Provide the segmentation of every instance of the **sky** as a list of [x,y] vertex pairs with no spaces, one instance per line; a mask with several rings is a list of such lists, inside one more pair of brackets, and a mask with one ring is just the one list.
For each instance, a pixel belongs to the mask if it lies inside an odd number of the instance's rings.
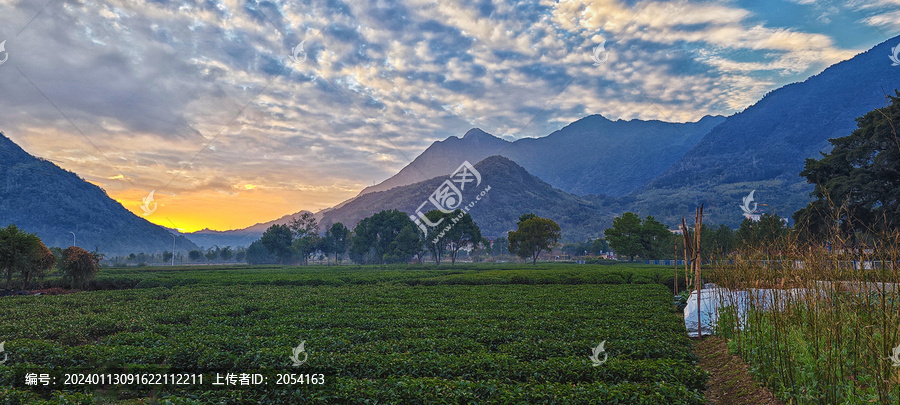
[[544,136],[586,115],[597,114],[610,118],[692,122],[706,115],[732,115],[776,88],[804,79],[900,34],[900,0],[840,1],[790,0],[662,1],[589,0],[533,1],[377,0],[373,1],[141,0],[0,0],[0,85],[0,131],[31,154],[49,160],[99,186],[128,209],[154,223],[186,231],[238,229],[303,210],[317,211],[337,204],[396,173],[432,143],[477,128],[506,139]]

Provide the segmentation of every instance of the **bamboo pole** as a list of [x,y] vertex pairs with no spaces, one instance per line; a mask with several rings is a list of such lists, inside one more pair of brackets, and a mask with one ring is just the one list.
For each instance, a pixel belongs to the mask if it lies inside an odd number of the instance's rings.
[[702,339],[701,318],[701,292],[702,286],[700,274],[701,269],[700,264],[701,236],[703,208],[703,203],[701,206],[697,208],[695,219],[695,225],[693,257],[692,266],[695,272],[694,277],[695,286],[697,293],[697,315],[698,323],[697,327],[698,331],[698,339]]

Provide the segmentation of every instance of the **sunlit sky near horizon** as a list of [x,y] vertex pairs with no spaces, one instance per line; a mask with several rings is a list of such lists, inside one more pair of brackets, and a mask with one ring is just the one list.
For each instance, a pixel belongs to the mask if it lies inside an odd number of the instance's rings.
[[157,210],[145,218],[157,224],[185,230],[241,228],[302,210],[317,211],[337,204],[399,171],[434,141],[461,135],[474,126],[505,139],[544,136],[586,115],[599,114],[611,119],[653,119],[682,122],[713,114],[730,115],[754,103],[771,90],[804,79],[900,34],[900,0],[844,1],[785,0],[697,1],[519,1],[380,0],[360,2],[324,1],[138,1],[0,0],[0,41],[5,41],[8,60],[0,66],[0,130],[31,154],[46,158],[100,186],[132,212],[142,216],[141,201],[153,190]]

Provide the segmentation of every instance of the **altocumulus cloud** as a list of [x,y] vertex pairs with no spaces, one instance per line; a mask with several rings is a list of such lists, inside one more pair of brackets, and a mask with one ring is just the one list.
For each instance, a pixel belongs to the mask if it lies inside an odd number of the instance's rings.
[[[44,3],[24,0],[0,2],[0,40],[6,39],[11,60],[0,68],[0,129],[31,152],[55,160],[111,192],[157,189],[162,196],[207,190],[240,199],[244,184],[254,184],[253,192],[275,192],[298,201],[297,210],[323,208],[353,195],[364,186],[392,175],[432,142],[477,126],[503,137],[541,136],[587,114],[600,113],[612,119],[696,120],[707,114],[728,114],[741,110],[775,87],[804,78],[896,34],[898,5],[895,0],[833,3],[784,0],[784,10],[797,14],[794,19],[737,2],[580,0],[486,1],[386,0],[370,1],[160,1],[52,2],[41,11]],[[598,67],[591,60],[593,49],[604,40],[609,58]],[[291,50],[302,43],[305,58],[301,64],[290,60]]]

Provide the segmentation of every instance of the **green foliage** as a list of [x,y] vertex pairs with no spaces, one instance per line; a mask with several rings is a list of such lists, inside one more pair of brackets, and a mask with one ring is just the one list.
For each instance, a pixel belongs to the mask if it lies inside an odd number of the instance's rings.
[[292,248],[293,240],[293,234],[291,229],[286,225],[275,224],[269,227],[263,234],[260,241],[270,254],[274,254],[282,264],[288,264],[292,259],[294,251]]
[[253,265],[270,264],[274,264],[278,263],[278,257],[270,253],[260,240],[258,240],[251,243],[246,250],[246,259],[247,263]]
[[[113,270],[125,274],[157,273],[173,281],[173,287],[85,293],[55,296],[0,299],[0,310],[10,320],[0,325],[11,358],[0,369],[1,396],[28,403],[66,399],[89,402],[157,399],[181,404],[191,398],[202,403],[362,403],[376,400],[386,403],[597,403],[702,404],[706,375],[696,367],[681,319],[672,311],[670,291],[660,285],[606,285],[587,282],[614,272],[642,274],[658,270],[648,266],[542,266],[459,266],[451,271],[417,266],[387,270],[305,266],[292,268],[243,268],[204,266],[203,270],[169,267]],[[327,375],[326,385],[204,390],[174,386],[143,387],[100,393],[66,387],[55,393],[24,388],[14,372],[27,367],[103,369],[107,364],[119,364],[134,370],[186,368],[197,371],[310,370]],[[270,281],[282,273],[342,282],[337,285],[276,285]],[[303,369],[290,368],[289,354],[304,339],[310,359]],[[604,339],[610,359],[600,367],[592,367],[587,355]],[[443,283],[429,284],[434,276],[445,278]]]
[[536,264],[536,260],[542,251],[551,251],[557,244],[561,235],[561,230],[559,225],[553,220],[539,217],[534,214],[529,213],[521,216],[519,220],[517,230],[508,233],[509,245],[508,247],[509,251],[524,259],[532,258],[532,264]]
[[18,228],[14,225],[10,225],[5,228],[0,228],[0,270],[5,275],[7,288],[12,287],[12,277],[18,274],[22,281],[22,288],[25,289],[34,277],[42,278],[44,274],[54,266],[56,259],[52,253],[35,234],[28,233]]
[[298,217],[293,218],[288,225],[292,233],[293,240],[291,246],[295,257],[299,258],[304,264],[308,264],[308,257],[322,247],[322,240],[318,234],[319,229],[318,224],[313,214],[309,212],[304,212]]
[[431,254],[432,258],[435,262],[439,266],[447,249],[449,236],[446,230],[451,218],[455,215],[452,213],[447,213],[437,210],[431,210],[425,214],[428,221],[436,226],[430,226],[424,238],[424,243],[427,249]]
[[450,254],[451,264],[455,264],[460,249],[471,244],[475,248],[483,239],[480,229],[469,214],[457,209],[452,214],[450,221],[451,227],[447,234],[449,245],[448,250]]
[[609,245],[617,255],[626,256],[632,262],[636,256],[645,257],[649,259],[656,259],[668,256],[675,241],[673,236],[666,226],[656,220],[651,216],[647,216],[643,223],[637,213],[627,212],[613,220],[613,228],[608,228],[604,232]]
[[408,262],[418,247],[411,244],[421,242],[410,238],[402,238],[398,240],[401,231],[410,226],[415,230],[415,225],[406,214],[396,210],[385,210],[364,219],[354,229],[351,244],[351,258],[358,263],[376,264]]
[[767,249],[776,245],[776,242],[785,236],[790,232],[790,228],[779,216],[772,214],[762,214],[759,221],[754,221],[747,219],[742,223],[735,237],[744,245],[749,247]]
[[198,261],[204,256],[203,252],[202,252],[198,250],[191,250],[188,254],[189,259],[192,261]]
[[326,256],[330,254],[334,254],[335,262],[338,263],[340,256],[346,252],[350,245],[350,240],[351,230],[346,227],[343,223],[338,222],[332,225],[326,232],[322,241],[322,249]]
[[897,172],[900,165],[900,140],[897,129],[900,124],[900,91],[895,91],[895,96],[889,96],[889,103],[887,107],[875,109],[856,119],[858,128],[849,135],[828,140],[834,148],[819,159],[806,159],[804,170],[800,174],[815,186],[813,194],[817,201],[795,214],[795,219],[821,227],[835,220],[839,221],[843,232],[850,235],[856,232],[872,232],[880,229],[891,231],[900,229],[900,177]]

